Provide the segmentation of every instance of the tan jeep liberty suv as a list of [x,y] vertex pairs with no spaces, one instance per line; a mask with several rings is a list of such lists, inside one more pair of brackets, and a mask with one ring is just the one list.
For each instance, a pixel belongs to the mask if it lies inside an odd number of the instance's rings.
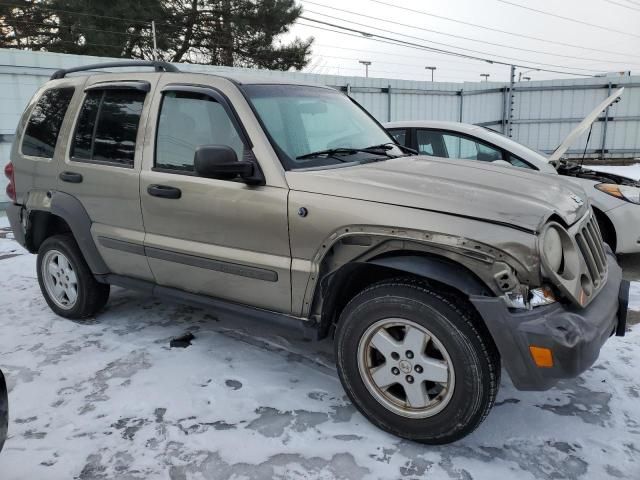
[[[7,211],[16,240],[37,255],[38,282],[48,304],[60,317],[83,318],[95,315],[106,304],[111,284],[262,318],[298,320],[317,327],[319,338],[333,336],[339,377],[355,406],[378,427],[402,437],[433,444],[451,442],[473,431],[486,417],[496,398],[503,364],[517,389],[547,390],[560,379],[577,376],[594,363],[604,342],[613,334],[624,335],[628,287],[610,249],[604,245],[585,193],[563,180],[511,167],[419,156],[393,142],[382,126],[352,99],[328,87],[243,77],[183,73],[162,62],[118,62],[58,71],[35,95],[20,120],[6,173],[10,180],[7,192],[14,201]],[[123,66],[119,73],[70,73]],[[129,67],[153,66],[151,73]]]

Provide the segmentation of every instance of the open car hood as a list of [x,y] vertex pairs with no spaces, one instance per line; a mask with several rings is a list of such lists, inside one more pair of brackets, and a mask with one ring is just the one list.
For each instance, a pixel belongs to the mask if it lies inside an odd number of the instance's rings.
[[549,161],[557,161],[564,155],[571,145],[573,145],[578,138],[590,128],[592,124],[605,109],[612,104],[620,100],[621,95],[624,91],[624,87],[621,87],[614,92],[606,99],[602,102],[582,120],[578,126],[573,130],[569,134],[564,140],[548,158]]

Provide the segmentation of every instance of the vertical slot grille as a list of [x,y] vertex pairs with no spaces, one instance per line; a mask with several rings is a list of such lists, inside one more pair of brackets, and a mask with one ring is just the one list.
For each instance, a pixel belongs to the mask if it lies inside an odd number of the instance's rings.
[[606,256],[602,239],[599,229],[592,216],[580,229],[575,238],[585,262],[595,288],[598,288],[606,277],[607,269],[607,263]]

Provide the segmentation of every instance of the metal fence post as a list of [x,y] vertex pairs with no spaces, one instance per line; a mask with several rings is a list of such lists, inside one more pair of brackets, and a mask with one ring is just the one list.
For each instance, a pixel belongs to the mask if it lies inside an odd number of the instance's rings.
[[[608,125],[609,109],[609,105],[605,110],[605,116],[603,128],[602,132],[601,147],[600,159],[604,161],[605,155],[606,142]],[[611,96],[612,84],[609,80],[608,87],[608,92],[607,97]]]
[[501,129],[501,133],[506,136],[506,123],[507,117],[506,113],[507,107],[507,91],[508,87],[504,86],[502,90],[502,108]]
[[392,105],[392,91],[391,86],[389,83],[387,91],[388,101],[388,116],[387,121],[392,121],[392,109],[391,111]]
[[515,95],[514,91],[515,87],[515,66],[511,64],[510,75],[509,98],[508,106],[507,129],[506,135],[510,138],[512,137],[512,126],[514,103]]
[[460,97],[459,112],[459,122],[462,123],[463,121],[463,103],[464,93],[464,89],[461,89],[459,93]]

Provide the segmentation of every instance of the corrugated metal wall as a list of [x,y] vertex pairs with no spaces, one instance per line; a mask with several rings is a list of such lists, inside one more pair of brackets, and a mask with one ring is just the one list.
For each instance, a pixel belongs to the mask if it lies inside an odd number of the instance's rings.
[[[608,121],[597,121],[594,125],[588,148],[589,156],[618,158],[640,156],[640,77],[614,78],[594,78],[518,83],[515,88],[511,132],[514,139],[532,148],[543,151],[552,151],[578,122],[606,97],[610,89],[609,83],[627,86],[621,101],[610,109]],[[338,76],[180,64],[180,68],[186,71],[209,73],[239,72],[290,79],[333,86],[347,92],[381,121],[427,119],[457,121],[482,124],[502,132],[508,114],[508,84],[494,82],[462,83],[437,83],[404,80]],[[0,49],[0,168],[8,161],[10,147],[19,117],[35,91],[57,69],[115,60],[105,58]],[[582,155],[586,134],[574,146],[569,154]],[[606,128],[606,143],[602,144],[604,128]]]

